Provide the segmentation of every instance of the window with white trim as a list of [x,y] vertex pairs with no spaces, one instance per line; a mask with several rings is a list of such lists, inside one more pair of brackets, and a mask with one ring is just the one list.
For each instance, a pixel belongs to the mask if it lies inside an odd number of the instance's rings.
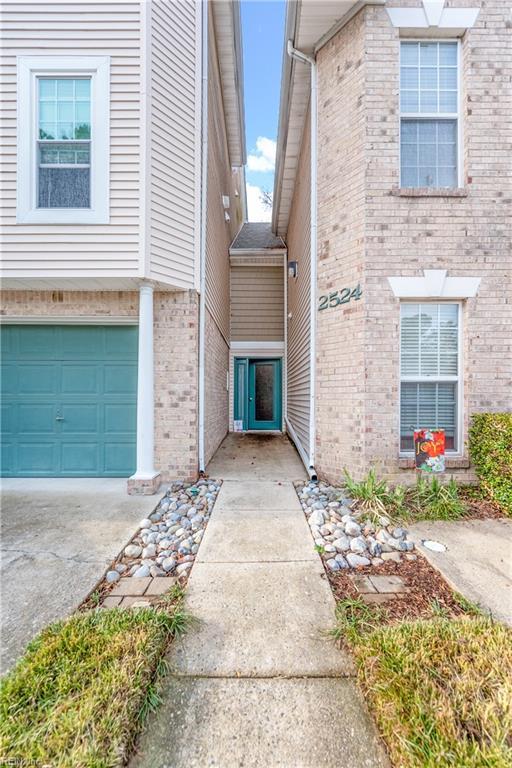
[[400,187],[413,187],[453,188],[459,186],[459,43],[450,41],[401,41],[400,46]]
[[413,451],[413,433],[415,429],[427,428],[431,429],[440,428],[445,430],[447,450],[458,451],[460,362],[459,337],[459,303],[401,303],[400,338],[400,450],[404,452]]
[[109,57],[41,57],[18,57],[18,120],[19,130],[17,210],[17,221],[24,223],[109,223]]

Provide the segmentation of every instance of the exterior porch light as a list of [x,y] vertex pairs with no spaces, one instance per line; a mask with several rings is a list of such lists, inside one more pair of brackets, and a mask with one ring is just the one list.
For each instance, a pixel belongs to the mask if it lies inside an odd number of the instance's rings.
[[291,278],[296,278],[298,273],[298,262],[296,261],[288,261],[287,265],[288,269],[288,276]]

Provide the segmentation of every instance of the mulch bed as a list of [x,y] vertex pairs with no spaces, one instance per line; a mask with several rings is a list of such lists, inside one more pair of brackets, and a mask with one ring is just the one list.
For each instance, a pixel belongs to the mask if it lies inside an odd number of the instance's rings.
[[433,604],[437,603],[451,617],[461,616],[467,613],[455,599],[453,591],[439,574],[420,554],[415,562],[403,560],[399,563],[389,561],[379,566],[362,567],[355,570],[346,570],[328,573],[328,577],[336,600],[361,597],[350,577],[355,574],[371,576],[382,575],[392,575],[399,576],[403,579],[408,590],[407,594],[396,596],[380,606],[384,612],[383,623],[390,623],[395,621],[431,618],[433,614]]
[[498,503],[488,499],[479,498],[474,494],[461,488],[459,494],[466,508],[464,519],[499,519],[507,517]]

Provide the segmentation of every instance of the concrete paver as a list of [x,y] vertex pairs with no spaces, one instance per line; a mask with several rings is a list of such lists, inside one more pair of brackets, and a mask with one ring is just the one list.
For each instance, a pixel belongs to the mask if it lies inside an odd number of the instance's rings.
[[168,680],[164,701],[156,717],[150,723],[150,737],[141,742],[139,755],[132,762],[132,767],[171,768],[182,766],[189,768],[328,768],[384,768],[388,763],[357,685],[353,680],[328,678],[284,679],[221,679],[172,678]]
[[95,585],[107,567],[135,532],[138,522],[154,509],[160,497],[128,497],[125,479],[45,479],[2,479],[1,488],[2,513],[0,578],[1,582],[1,670],[6,672],[37,632],[52,621],[62,618],[75,609]]
[[170,659],[171,666],[179,675],[237,676],[322,676],[353,674],[354,668],[351,656],[337,649],[327,634],[334,624],[334,600],[327,580],[322,577],[323,569],[317,555],[317,562],[298,562],[234,564],[230,563],[212,564],[198,563],[194,566],[187,590],[187,609],[200,621],[186,634],[183,643],[174,644]]
[[[491,613],[494,617],[512,625],[512,520],[500,519],[488,519],[447,522],[443,521],[417,523],[409,527],[410,533],[418,548],[453,588]],[[430,551],[422,545],[421,540],[433,539],[445,545],[448,549],[440,553]]]
[[314,543],[304,516],[298,514],[297,509],[292,512],[248,510],[242,515],[237,512],[232,514],[225,510],[215,517],[215,524],[207,527],[195,562],[242,562],[301,561],[308,560],[318,563],[318,556],[314,548]]

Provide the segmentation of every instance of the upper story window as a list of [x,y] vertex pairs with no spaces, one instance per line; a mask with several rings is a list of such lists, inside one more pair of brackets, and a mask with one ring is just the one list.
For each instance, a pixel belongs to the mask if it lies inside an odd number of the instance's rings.
[[453,303],[402,303],[401,308],[400,359],[400,451],[413,451],[413,430],[423,428],[443,428],[445,432],[447,450],[457,451],[459,447],[460,402],[459,304]]
[[38,82],[39,89],[38,118],[38,208],[90,208],[91,200],[90,182],[91,178],[91,78],[55,78],[39,77]]
[[109,57],[18,57],[18,158],[17,221],[25,223],[108,223],[109,213]]
[[450,41],[405,41],[400,44],[400,126],[401,187],[429,187],[438,188],[459,186],[460,173],[459,152],[459,43]]

